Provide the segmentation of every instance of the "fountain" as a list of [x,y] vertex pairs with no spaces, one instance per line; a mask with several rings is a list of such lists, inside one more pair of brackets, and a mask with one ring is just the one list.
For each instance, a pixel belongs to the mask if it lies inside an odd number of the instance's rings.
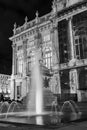
[[[47,126],[54,125],[61,125],[61,122],[69,121],[71,120],[75,120],[79,118],[77,116],[80,111],[78,107],[73,100],[64,102],[64,103],[61,108],[57,101],[57,98],[52,102],[50,111],[45,111],[44,106],[44,96],[43,85],[42,76],[41,72],[40,67],[38,56],[38,53],[36,53],[35,56],[35,62],[32,67],[31,86],[30,93],[28,94],[27,109],[26,111],[21,110],[21,106],[23,105],[14,101],[10,104],[6,103],[8,102],[1,103],[0,112],[0,117],[1,117],[0,121],[8,122],[13,123],[19,123],[28,125],[32,124],[41,125],[49,125]],[[70,115],[69,113],[70,111]]]

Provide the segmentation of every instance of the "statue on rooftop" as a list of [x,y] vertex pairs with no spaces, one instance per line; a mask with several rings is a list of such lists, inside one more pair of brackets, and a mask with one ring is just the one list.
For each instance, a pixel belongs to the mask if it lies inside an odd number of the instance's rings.
[[55,14],[57,11],[57,0],[53,0],[52,5],[52,12]]
[[17,24],[15,22],[14,25],[13,33],[15,36],[16,32]]
[[26,15],[25,19],[24,28],[26,29],[27,28],[28,18]]
[[28,21],[28,17],[26,15],[25,20],[26,25]]
[[39,14],[37,10],[36,12],[36,16],[35,21],[36,19],[36,25],[39,21]]

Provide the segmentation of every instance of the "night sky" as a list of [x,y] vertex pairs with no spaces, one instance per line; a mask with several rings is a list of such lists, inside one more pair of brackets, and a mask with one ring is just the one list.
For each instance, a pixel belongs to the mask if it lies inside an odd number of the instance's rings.
[[[0,0],[0,66],[3,65],[1,66],[5,65],[5,69],[1,69],[3,67],[0,67],[0,70],[2,70],[0,73],[8,73],[6,74],[11,73],[11,68],[10,70],[12,63],[12,51],[11,42],[9,40],[9,36],[10,38],[13,34],[13,26],[16,21],[18,27],[18,25],[20,26],[24,24],[25,19],[26,15],[28,17],[28,21],[29,21],[35,18],[35,14],[38,9],[39,15],[40,16],[44,15],[50,12],[51,10],[52,0]],[[8,68],[8,72],[7,70]],[[6,69],[6,72],[5,71]]]

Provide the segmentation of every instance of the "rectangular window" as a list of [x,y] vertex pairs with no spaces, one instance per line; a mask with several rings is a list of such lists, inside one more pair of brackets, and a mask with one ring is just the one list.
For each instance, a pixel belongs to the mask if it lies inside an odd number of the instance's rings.
[[52,48],[50,46],[49,48],[45,48],[44,57],[43,56],[43,61],[46,67],[49,69],[52,67]]
[[79,59],[83,59],[87,58],[87,49],[86,44],[87,44],[86,40],[86,36],[79,36],[81,35],[75,37],[75,44],[76,58]]

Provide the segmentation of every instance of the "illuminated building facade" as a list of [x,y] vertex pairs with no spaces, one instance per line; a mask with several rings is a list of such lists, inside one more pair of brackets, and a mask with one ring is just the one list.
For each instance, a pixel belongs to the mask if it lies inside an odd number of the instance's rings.
[[10,75],[0,74],[0,94],[4,93],[2,94],[5,96],[11,97],[10,96],[10,77],[11,79]]
[[44,87],[45,87],[50,90],[55,94],[62,100],[67,100],[71,99],[81,101],[87,100],[87,1],[85,0],[54,0],[52,6],[52,11],[44,16],[40,17],[39,16],[38,12],[36,12],[36,17],[33,21],[28,22],[27,16],[25,19],[25,23],[21,27],[17,27],[15,23],[13,33],[13,36],[9,39],[12,41],[13,53],[13,61],[11,83],[11,98],[17,99],[16,100],[24,97],[28,93],[30,88],[29,89],[31,78],[31,68],[32,64],[31,64],[34,60],[35,49],[39,48],[40,54],[40,59],[42,67],[45,73],[43,78],[44,78],[45,83]]

